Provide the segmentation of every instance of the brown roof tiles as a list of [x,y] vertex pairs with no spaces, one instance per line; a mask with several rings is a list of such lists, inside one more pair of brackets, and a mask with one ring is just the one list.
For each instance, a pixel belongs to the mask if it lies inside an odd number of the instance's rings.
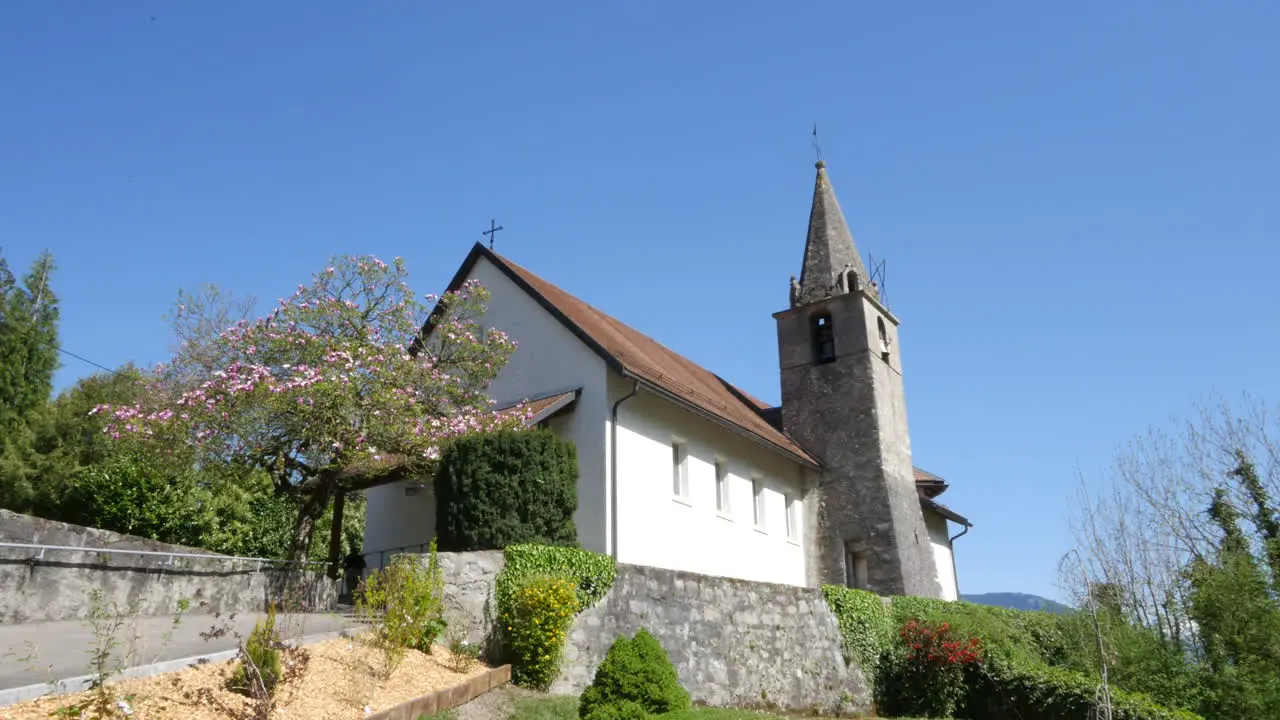
[[451,283],[450,290],[459,288],[480,256],[486,258],[526,291],[617,370],[723,423],[727,423],[750,436],[811,466],[818,466],[817,460],[762,416],[769,406],[683,356],[568,293],[546,280],[477,243]]

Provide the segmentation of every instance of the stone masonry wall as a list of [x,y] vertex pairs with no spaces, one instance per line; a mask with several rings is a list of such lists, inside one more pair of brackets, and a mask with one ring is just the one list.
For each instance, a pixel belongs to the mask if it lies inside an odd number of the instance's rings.
[[166,615],[174,612],[179,599],[189,599],[194,610],[202,605],[206,612],[261,611],[269,601],[283,600],[287,581],[294,580],[292,593],[312,610],[321,611],[335,609],[339,584],[320,573],[308,572],[292,577],[281,569],[261,568],[253,562],[150,556],[107,554],[101,550],[135,550],[213,555],[207,551],[167,544],[103,530],[56,522],[0,510],[0,542],[76,547],[84,551],[46,551],[41,558],[37,549],[0,547],[0,624],[85,619],[90,613],[90,591],[100,589],[106,604],[116,603],[122,609],[131,606],[141,615]]
[[[639,566],[619,565],[617,581],[603,601],[579,614],[570,632],[561,674],[551,692],[574,695],[587,686],[615,638],[645,628],[661,642],[694,700],[717,706],[774,707],[791,710],[868,710],[870,703],[868,687],[858,667],[844,664],[838,623],[827,607],[820,590],[749,582]],[[481,642],[492,625],[494,580],[502,565],[502,553],[440,553],[446,580],[446,613],[453,629],[456,622],[466,626],[470,642]]]

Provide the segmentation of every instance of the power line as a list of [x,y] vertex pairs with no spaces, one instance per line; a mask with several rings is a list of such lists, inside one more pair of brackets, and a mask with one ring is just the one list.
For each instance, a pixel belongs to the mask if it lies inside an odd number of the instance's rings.
[[42,339],[37,339],[41,343],[75,359],[110,373],[124,377],[124,374],[115,369],[110,368],[67,350],[55,344]]

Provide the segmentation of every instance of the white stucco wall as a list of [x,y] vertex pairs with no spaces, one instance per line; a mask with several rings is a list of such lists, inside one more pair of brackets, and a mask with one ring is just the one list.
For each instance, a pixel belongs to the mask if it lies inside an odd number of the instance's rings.
[[958,600],[958,587],[951,545],[949,541],[949,529],[946,518],[925,508],[924,517],[930,538],[939,581],[942,592],[942,599],[951,601]]
[[[470,275],[491,293],[482,325],[503,330],[517,342],[517,348],[488,391],[500,406],[528,398],[583,387],[573,412],[554,422],[553,430],[575,443],[579,464],[579,506],[575,517],[580,545],[589,551],[608,552],[608,539],[605,451],[606,386],[604,361],[489,261],[480,258]],[[430,492],[420,492],[416,497],[406,497],[402,483],[369,489],[365,553],[396,546],[429,541],[434,533],[434,505]]]
[[[621,405],[618,418],[617,541],[620,562],[752,580],[804,586],[807,578],[802,548],[804,507],[796,505],[794,538],[787,538],[784,494],[790,494],[799,503],[811,501],[803,496],[801,467],[784,457],[644,390]],[[674,438],[687,443],[689,497],[679,499],[674,496],[672,445]],[[716,511],[715,459],[724,460],[728,472],[729,506],[726,514]],[[763,480],[764,528],[757,528],[753,522],[752,477]],[[615,377],[611,382],[615,401],[633,389],[631,382]]]
[[[420,482],[403,481],[366,490],[366,529],[363,542],[362,552],[373,553],[365,557],[368,568],[373,569],[390,560],[390,553],[380,556],[381,551],[427,543],[434,537],[436,519],[432,485],[430,481]],[[407,552],[418,552],[418,547],[411,547]]]

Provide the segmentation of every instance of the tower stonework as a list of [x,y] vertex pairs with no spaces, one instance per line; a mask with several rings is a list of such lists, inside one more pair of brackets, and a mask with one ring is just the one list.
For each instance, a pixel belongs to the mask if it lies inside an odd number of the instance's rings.
[[885,308],[860,258],[821,161],[817,165],[817,175],[800,281],[791,280],[791,308],[774,314],[777,325],[784,431],[821,460],[822,468],[818,492],[817,526],[808,538],[812,582],[862,587],[883,595],[942,596],[931,545],[915,484],[907,419],[897,318]]

